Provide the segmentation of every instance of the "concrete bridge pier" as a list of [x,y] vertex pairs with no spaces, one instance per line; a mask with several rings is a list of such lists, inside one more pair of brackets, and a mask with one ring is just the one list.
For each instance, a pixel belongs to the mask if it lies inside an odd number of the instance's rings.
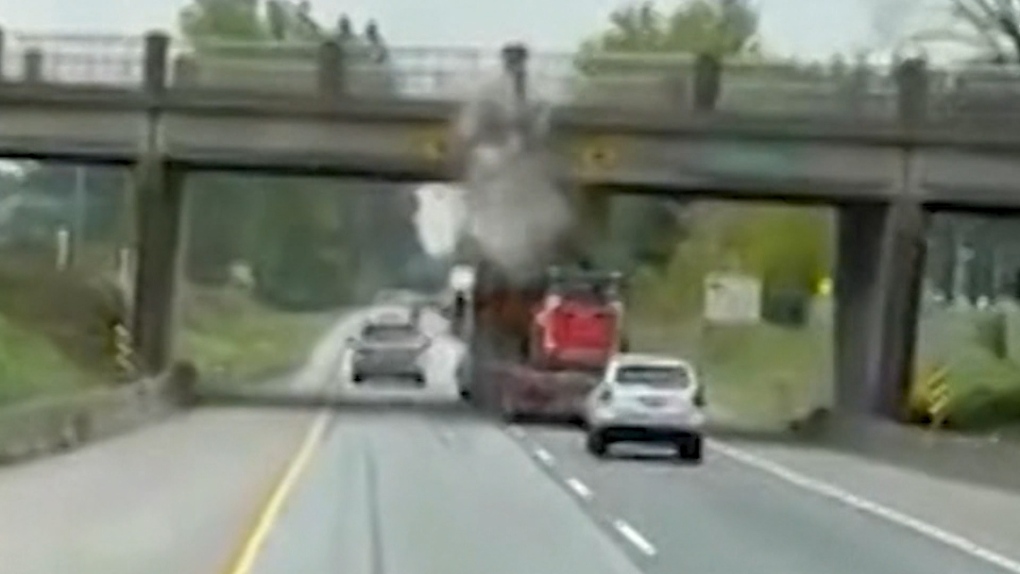
[[906,199],[891,204],[849,205],[840,207],[838,219],[838,265],[835,284],[835,347],[836,409],[847,414],[875,415],[895,419],[902,417],[913,374],[921,284],[925,255],[928,216],[918,202]]
[[135,172],[137,196],[138,237],[135,299],[133,305],[132,330],[138,366],[143,374],[152,375],[164,372],[173,359],[176,311],[182,254],[182,220],[184,197],[184,170],[171,168],[158,158],[141,161]]
[[606,247],[611,242],[611,211],[612,197],[609,191],[597,188],[588,187],[578,190],[578,216],[581,229],[581,241],[589,257],[594,259],[593,263],[602,264],[599,260],[604,254]]

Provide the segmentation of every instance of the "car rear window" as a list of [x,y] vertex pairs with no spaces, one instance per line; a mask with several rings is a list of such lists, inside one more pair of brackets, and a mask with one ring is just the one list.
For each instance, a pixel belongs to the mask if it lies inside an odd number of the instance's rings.
[[411,328],[404,325],[371,325],[364,328],[362,335],[364,339],[371,341],[396,341],[415,337],[417,333]]
[[685,388],[691,384],[691,375],[687,368],[680,366],[646,365],[632,365],[618,368],[616,375],[616,383],[623,385],[639,385],[666,388],[674,387]]

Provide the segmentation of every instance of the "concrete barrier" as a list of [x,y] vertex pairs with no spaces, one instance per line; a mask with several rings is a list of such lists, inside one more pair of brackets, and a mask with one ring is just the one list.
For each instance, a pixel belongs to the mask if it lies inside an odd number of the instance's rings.
[[0,464],[9,464],[73,449],[85,444],[132,430],[147,423],[166,417],[182,404],[173,373],[163,377],[144,380],[117,388],[105,388],[67,396],[40,398],[0,409]]

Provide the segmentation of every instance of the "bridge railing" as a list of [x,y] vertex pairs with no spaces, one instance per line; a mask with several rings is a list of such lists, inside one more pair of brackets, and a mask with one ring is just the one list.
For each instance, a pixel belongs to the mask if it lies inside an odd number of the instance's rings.
[[[909,93],[904,90],[904,66],[824,66],[790,62],[781,63],[663,54],[620,54],[589,56],[575,54],[532,52],[527,59],[528,90],[532,97],[561,105],[674,112],[713,111],[767,116],[896,118],[907,101],[923,115],[991,122],[1020,112],[1020,67],[1002,67],[923,70]],[[146,74],[146,62],[154,56],[163,58],[169,88],[221,91],[271,96],[322,95],[351,98],[463,99],[483,84],[505,74],[499,51],[467,48],[343,46],[331,40],[322,44],[295,43],[206,42],[196,46],[181,40],[164,40],[161,54],[146,54],[155,44],[146,41],[154,35],[136,36],[68,34],[40,34],[0,31],[0,73],[5,81],[74,85],[141,87]]]

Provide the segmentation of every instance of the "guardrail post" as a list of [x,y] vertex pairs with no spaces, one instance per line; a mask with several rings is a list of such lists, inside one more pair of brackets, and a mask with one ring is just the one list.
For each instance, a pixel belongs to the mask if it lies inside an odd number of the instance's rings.
[[527,83],[529,51],[525,44],[515,43],[505,45],[501,53],[503,67],[511,82],[518,103],[526,102],[528,98],[528,87]]
[[0,81],[3,81],[7,79],[7,71],[5,63],[6,47],[6,37],[4,29],[0,27]]
[[870,82],[871,74],[870,70],[864,61],[858,61],[850,71],[846,79],[846,93],[848,108],[850,113],[855,116],[866,114],[868,99],[868,86]]
[[198,83],[199,69],[199,65],[196,59],[190,55],[182,55],[175,58],[173,65],[172,81],[172,85],[177,86],[192,86]]
[[334,101],[345,95],[347,78],[344,48],[338,40],[330,38],[320,44],[317,58],[318,86],[319,93],[326,101]]
[[699,112],[710,112],[715,110],[722,90],[722,78],[723,68],[721,59],[717,56],[709,54],[700,54],[696,57],[694,69],[693,99],[694,111]]
[[144,41],[143,64],[143,87],[147,93],[156,94],[161,93],[166,90],[169,64],[169,56],[170,38],[166,33],[159,31],[151,31],[145,35]]
[[24,56],[23,80],[27,83],[41,83],[44,79],[43,69],[44,55],[41,49],[37,48],[30,48],[25,51]]
[[900,63],[896,69],[897,97],[898,111],[901,122],[907,125],[913,125],[924,121],[928,111],[930,92],[927,62],[922,58],[910,58]]

